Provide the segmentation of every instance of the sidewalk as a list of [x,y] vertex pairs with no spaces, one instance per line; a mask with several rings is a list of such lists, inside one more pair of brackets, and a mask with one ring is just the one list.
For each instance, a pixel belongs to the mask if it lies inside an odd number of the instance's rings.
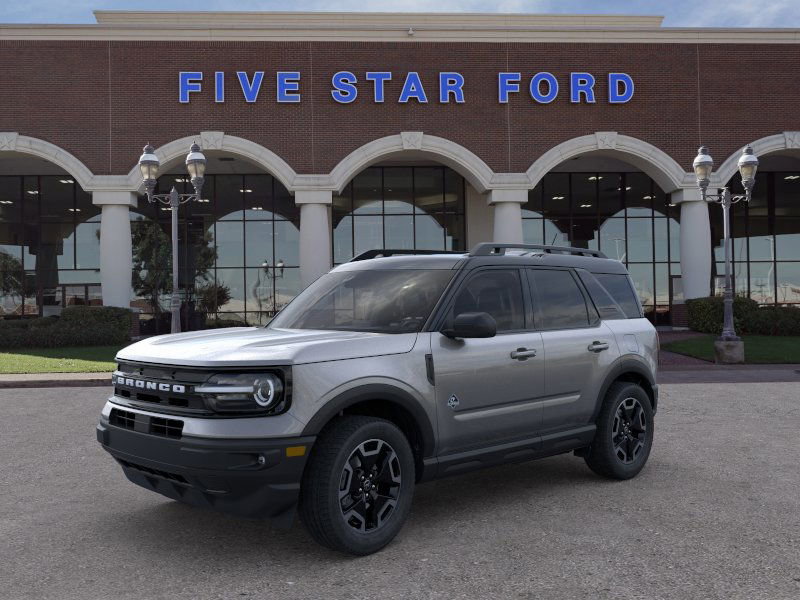
[[[658,382],[662,384],[691,383],[800,382],[800,364],[742,365],[719,365],[696,359],[662,351],[659,365]],[[110,373],[48,373],[44,374],[0,374],[0,389],[29,388],[50,388],[111,386]]]
[[53,373],[31,374],[0,374],[0,389],[21,388],[78,387],[101,386],[111,386],[110,372],[97,372],[93,373]]

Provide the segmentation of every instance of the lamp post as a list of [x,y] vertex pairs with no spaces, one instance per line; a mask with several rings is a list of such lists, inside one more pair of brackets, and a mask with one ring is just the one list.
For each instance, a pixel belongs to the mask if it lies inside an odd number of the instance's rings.
[[150,203],[157,202],[168,206],[171,213],[172,259],[172,291],[170,307],[171,313],[171,333],[179,333],[181,329],[180,320],[180,308],[181,304],[179,291],[178,240],[178,209],[180,205],[190,201],[200,199],[205,174],[206,160],[198,144],[193,143],[185,160],[186,167],[191,179],[195,192],[191,194],[179,194],[173,185],[169,194],[154,194],[155,190],[160,162],[156,155],[153,147],[148,143],[144,148],[139,163],[147,198]]
[[[753,151],[752,147],[747,145],[738,161],[738,166],[745,195],[732,195],[727,187],[720,188],[717,193],[707,193],[714,162],[707,147],[702,146],[693,162],[693,167],[703,201],[720,204],[723,212],[723,233],[725,254],[724,313],[722,332],[715,345],[718,362],[743,362],[743,345],[734,328],[733,311],[733,285],[731,269],[730,207],[741,201],[750,202],[757,169],[759,162]],[[725,347],[731,348],[732,356],[728,356]]]
[[[262,263],[261,268],[268,284],[270,293],[269,300],[274,303],[275,298],[274,289],[274,283],[278,278],[282,278],[284,274],[285,262],[280,258],[272,268],[268,260],[264,259]],[[261,271],[258,274],[252,290],[253,296],[257,303],[259,308],[259,314],[263,313],[263,299],[261,291],[262,287],[261,278]]]

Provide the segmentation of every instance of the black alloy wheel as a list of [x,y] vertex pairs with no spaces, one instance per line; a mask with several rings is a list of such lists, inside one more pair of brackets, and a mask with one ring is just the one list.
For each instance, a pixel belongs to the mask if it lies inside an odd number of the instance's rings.
[[641,403],[635,397],[627,397],[619,404],[614,418],[612,432],[612,442],[614,446],[614,452],[619,460],[624,464],[630,464],[634,462],[644,447],[647,440],[647,424],[644,409]]
[[650,398],[645,390],[636,383],[621,381],[611,385],[606,394],[597,419],[595,437],[590,446],[585,450],[584,459],[589,467],[597,474],[614,479],[629,479],[637,475],[647,462],[653,442],[654,422]]
[[342,469],[339,490],[340,505],[342,516],[346,523],[358,531],[369,532],[385,525],[397,504],[402,485],[402,472],[399,460],[395,451],[389,443],[380,439],[372,439],[359,444],[353,451]]
[[355,555],[365,555],[378,551],[392,541],[402,527],[410,510],[416,479],[414,456],[409,443],[402,431],[392,422],[371,416],[346,415],[338,418],[325,428],[314,444],[301,484],[299,508],[302,521],[317,542],[332,549]]

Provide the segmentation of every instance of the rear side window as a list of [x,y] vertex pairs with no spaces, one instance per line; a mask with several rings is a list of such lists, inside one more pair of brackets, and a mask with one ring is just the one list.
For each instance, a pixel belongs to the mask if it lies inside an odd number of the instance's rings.
[[537,324],[537,329],[561,329],[585,327],[589,327],[589,315],[584,297],[575,280],[569,271],[538,269],[532,269],[528,271],[530,277],[540,320]]
[[593,275],[622,309],[628,318],[638,318],[642,317],[640,305],[627,275],[623,274],[604,274],[596,273]]
[[576,271],[587,290],[601,317],[608,320],[619,319],[626,319],[627,315],[619,305],[610,295],[600,282],[596,279],[594,275],[582,269]]

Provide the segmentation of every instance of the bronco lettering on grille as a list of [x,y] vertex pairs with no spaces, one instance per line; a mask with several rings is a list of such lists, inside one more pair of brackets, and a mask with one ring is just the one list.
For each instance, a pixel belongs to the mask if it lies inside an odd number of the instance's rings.
[[181,384],[174,384],[130,378],[119,375],[112,375],[112,384],[145,390],[176,393],[181,394],[186,393],[186,386]]

